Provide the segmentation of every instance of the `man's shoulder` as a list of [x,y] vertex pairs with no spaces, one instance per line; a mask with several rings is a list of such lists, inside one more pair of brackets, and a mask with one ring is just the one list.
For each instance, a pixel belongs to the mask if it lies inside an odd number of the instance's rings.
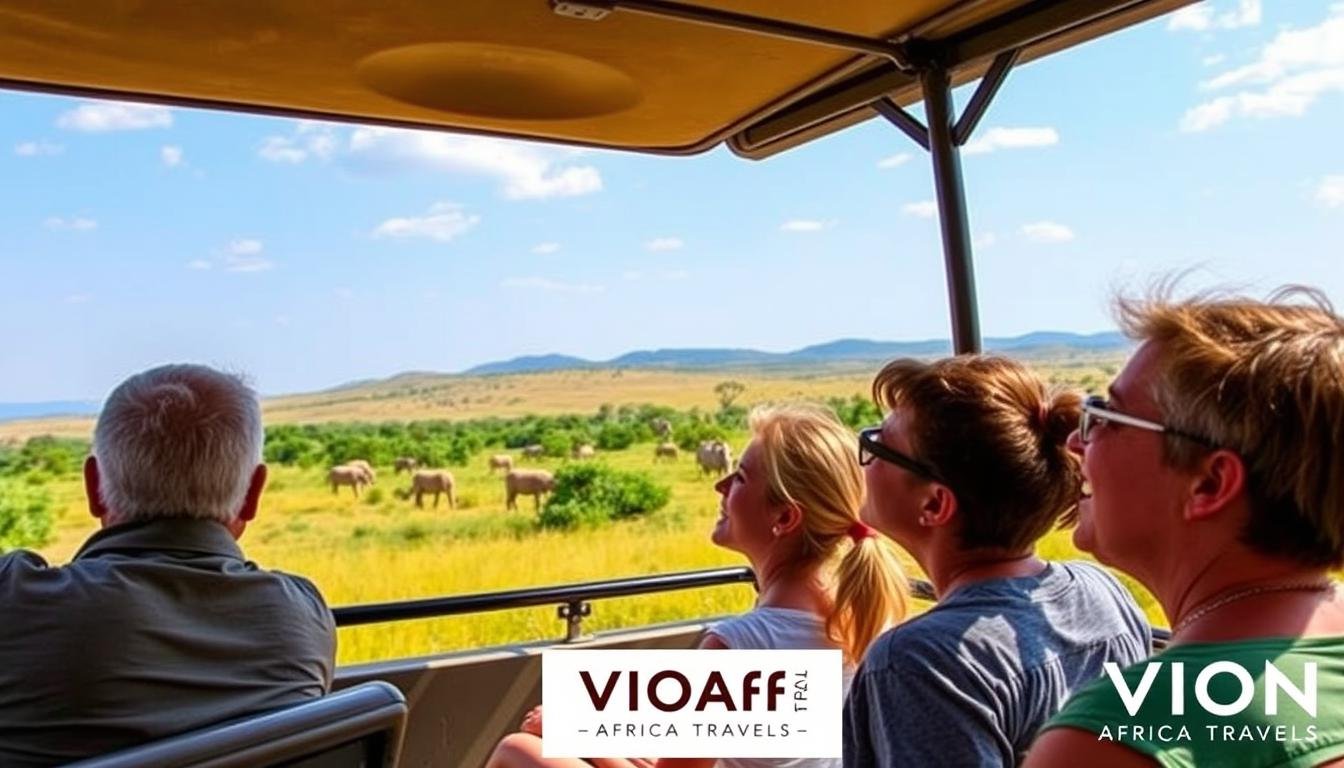
[[30,550],[16,549],[0,554],[0,575],[6,574],[12,570],[16,571],[22,569],[45,569],[50,567],[47,561],[39,554]]
[[28,550],[16,549],[0,555],[0,599],[7,595],[12,595],[19,591],[21,584],[34,577],[40,577],[55,570],[48,563],[40,554]]

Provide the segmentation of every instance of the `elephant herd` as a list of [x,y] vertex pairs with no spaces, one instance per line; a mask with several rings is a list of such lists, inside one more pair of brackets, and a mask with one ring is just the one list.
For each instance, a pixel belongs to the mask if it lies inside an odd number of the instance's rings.
[[[446,496],[449,509],[456,509],[455,476],[448,470],[419,468],[417,460],[410,457],[397,457],[394,462],[394,475],[404,471],[410,474],[411,485],[405,498],[413,497],[417,507],[423,508],[424,496],[433,494],[433,505],[436,509],[441,496]],[[529,469],[513,469],[513,457],[505,453],[489,457],[489,465],[492,475],[497,468],[504,470],[507,509],[517,509],[516,499],[520,495],[532,495],[538,508],[541,495],[554,490],[554,477],[549,471]],[[364,487],[375,483],[376,472],[367,460],[357,459],[331,468],[327,477],[333,494],[338,493],[341,486],[349,486],[357,499]]]
[[[538,509],[541,496],[554,490],[555,477],[547,470],[515,468],[513,455],[496,453],[488,458],[489,472],[504,471],[506,509],[517,509],[517,496],[532,495]],[[446,496],[449,509],[456,509],[455,478],[449,470],[420,468],[416,458],[402,456],[393,460],[394,474],[409,473],[411,485],[404,498],[414,498],[416,506],[423,508],[424,496],[433,494],[433,505],[436,509],[441,496]],[[331,468],[326,477],[334,495],[341,486],[349,486],[357,499],[364,487],[374,484],[377,475],[371,464],[363,459],[356,459]],[[702,475],[720,476],[731,471],[733,464],[730,446],[723,440],[702,441],[696,452],[696,460]],[[678,445],[667,440],[673,428],[668,420],[659,418],[652,421],[653,432],[664,440],[655,447],[654,461],[676,461],[679,457]],[[589,443],[573,446],[570,457],[576,460],[590,459],[596,457],[596,448]],[[524,459],[543,457],[543,446],[534,444],[522,447],[521,454]]]

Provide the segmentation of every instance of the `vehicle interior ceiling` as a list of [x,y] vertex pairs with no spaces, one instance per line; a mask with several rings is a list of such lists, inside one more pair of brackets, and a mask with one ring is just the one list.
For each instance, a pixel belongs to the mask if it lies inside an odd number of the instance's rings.
[[705,0],[694,5],[656,0],[561,2],[557,0],[465,0],[442,4],[411,0],[370,5],[284,0],[244,8],[157,0],[115,5],[64,0],[15,0],[0,7],[0,87],[334,120],[467,132],[653,153],[691,154],[725,143],[741,156],[761,158],[880,114],[872,105],[884,97],[903,107],[922,99],[916,70],[923,59],[937,59],[955,84],[973,81],[1004,51],[1017,50],[1017,62],[1027,61],[1171,11],[1192,0],[860,0],[822,4],[812,0]]

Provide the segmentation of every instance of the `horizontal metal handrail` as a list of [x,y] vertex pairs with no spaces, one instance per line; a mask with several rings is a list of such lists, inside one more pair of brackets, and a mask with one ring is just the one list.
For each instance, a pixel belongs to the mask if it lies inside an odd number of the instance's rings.
[[[591,600],[740,583],[754,583],[754,575],[750,567],[730,567],[562,585],[406,601],[345,606],[333,609],[337,626],[352,626],[384,622],[449,616],[547,605],[580,603]],[[919,579],[909,581],[911,595],[917,599],[935,601],[937,597],[932,583]],[[1170,639],[1170,630],[1160,627],[1152,627],[1155,648],[1162,649]]]
[[750,567],[731,567],[572,584],[396,602],[346,606],[333,609],[337,626],[351,626],[374,623],[448,616],[548,605],[576,603],[592,600],[739,583],[754,583],[754,575]]

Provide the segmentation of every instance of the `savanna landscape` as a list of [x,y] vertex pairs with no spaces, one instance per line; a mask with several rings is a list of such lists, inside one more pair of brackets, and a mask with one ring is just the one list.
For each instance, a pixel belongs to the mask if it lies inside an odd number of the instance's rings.
[[[712,546],[707,538],[719,510],[712,479],[697,466],[694,448],[704,439],[723,438],[738,456],[746,443],[745,414],[753,404],[803,399],[828,403],[853,428],[880,418],[866,396],[873,365],[766,371],[724,370],[595,369],[484,376],[412,374],[310,394],[270,398],[264,402],[270,477],[260,512],[242,541],[247,557],[264,566],[306,575],[316,583],[332,606],[454,595],[743,564],[740,557]],[[78,467],[88,449],[90,417],[0,422],[0,513],[0,550],[25,544],[56,564],[68,561],[97,524],[87,513]],[[554,606],[443,619],[411,621],[341,629],[338,660],[349,663],[564,636]],[[754,598],[750,587],[738,585],[596,602],[584,626],[590,631],[730,613],[746,609]],[[1120,362],[1121,352],[1031,360],[1053,382],[1099,392]],[[520,497],[517,510],[506,509],[502,471],[490,469],[489,458],[510,454],[517,466],[556,472],[563,487],[536,507],[531,496]],[[393,472],[394,459],[405,456],[453,472],[457,505],[415,507],[409,474]],[[377,480],[357,497],[349,486],[333,491],[326,478],[331,466],[362,457],[374,466]],[[655,461],[654,420],[667,418],[680,449],[678,459]],[[1067,530],[1048,536],[1041,548],[1047,557],[1076,557]],[[617,489],[618,502],[568,492],[596,478]],[[575,462],[569,453],[576,444],[594,444],[596,458]],[[1153,601],[1130,582],[1154,621],[1165,621]],[[525,445],[542,445],[543,457],[521,457]]]

